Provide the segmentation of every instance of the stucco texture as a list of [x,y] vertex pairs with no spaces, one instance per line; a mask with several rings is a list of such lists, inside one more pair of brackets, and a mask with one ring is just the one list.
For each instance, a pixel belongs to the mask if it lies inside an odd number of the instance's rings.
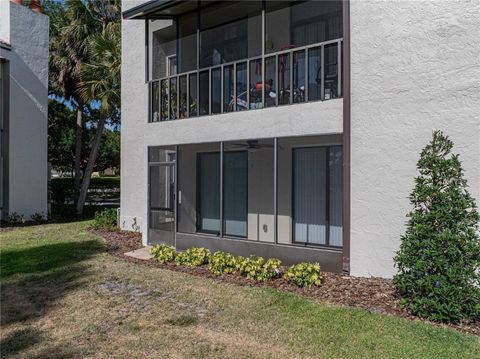
[[9,147],[8,155],[9,159],[8,210],[23,215],[28,221],[33,213],[39,213],[46,216],[48,211],[47,204],[47,189],[48,169],[47,165],[48,97],[48,59],[49,37],[49,19],[46,15],[35,13],[26,7],[10,3],[10,36],[11,50],[2,49],[1,55],[8,60],[10,73],[9,86]]
[[480,23],[479,10],[480,2],[474,1],[351,1],[351,8],[351,214],[351,275],[391,277],[395,272],[392,258],[399,246],[400,237],[405,230],[406,214],[411,208],[408,197],[413,188],[417,162],[421,149],[430,141],[433,129],[443,130],[455,143],[454,152],[459,153],[472,194],[480,203],[480,96],[479,35]]

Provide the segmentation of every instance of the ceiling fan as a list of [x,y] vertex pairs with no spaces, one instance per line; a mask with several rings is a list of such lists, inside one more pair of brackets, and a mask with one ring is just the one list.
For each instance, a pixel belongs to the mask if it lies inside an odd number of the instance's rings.
[[255,151],[264,148],[272,148],[275,146],[272,144],[263,144],[258,142],[260,141],[256,140],[248,140],[244,142],[246,143],[234,143],[229,145],[235,147],[236,147],[249,151]]

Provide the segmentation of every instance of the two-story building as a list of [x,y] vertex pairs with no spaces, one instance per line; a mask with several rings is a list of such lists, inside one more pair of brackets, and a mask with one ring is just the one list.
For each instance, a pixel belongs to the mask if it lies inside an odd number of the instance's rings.
[[26,6],[6,0],[0,0],[0,220],[6,220],[10,217],[23,216],[23,220],[31,220],[31,215],[41,215],[46,219],[48,215],[48,160],[47,153],[48,131],[48,61],[49,39],[49,18],[44,14],[32,11]]
[[319,261],[323,270],[389,277],[395,272],[392,259],[404,229],[418,156],[436,128],[450,134],[462,159],[472,193],[480,200],[480,139],[478,2],[344,1],[190,1],[156,0],[124,3],[122,34],[122,109],[121,224],[124,229],[140,228],[145,244],[169,243],[181,250],[195,245],[242,255],[254,254],[282,259],[285,264],[303,261]]

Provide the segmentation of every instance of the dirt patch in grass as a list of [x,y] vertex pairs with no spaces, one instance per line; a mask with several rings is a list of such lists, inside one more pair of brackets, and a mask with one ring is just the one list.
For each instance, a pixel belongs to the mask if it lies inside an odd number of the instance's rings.
[[[152,260],[147,261],[125,256],[126,252],[141,248],[141,235],[137,233],[122,231],[115,232],[93,231],[105,239],[107,246],[107,253],[125,260],[152,267],[156,267],[203,277],[211,278],[225,282],[245,286],[272,288],[294,293],[330,304],[361,308],[373,313],[386,314],[427,322],[440,327],[449,327],[468,334],[480,335],[480,322],[451,324],[444,324],[432,322],[416,317],[401,309],[400,304],[400,298],[391,280],[376,277],[364,278],[349,276],[327,272],[322,272],[323,280],[322,286],[311,288],[301,288],[289,283],[281,277],[274,278],[267,282],[257,282],[249,279],[237,273],[218,276],[211,273],[206,265],[197,267],[178,266],[174,263],[160,264]],[[286,269],[282,267],[282,272]]]

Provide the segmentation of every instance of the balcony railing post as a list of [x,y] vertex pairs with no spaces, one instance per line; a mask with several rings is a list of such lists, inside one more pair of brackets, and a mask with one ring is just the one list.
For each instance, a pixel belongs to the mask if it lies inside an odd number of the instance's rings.
[[265,25],[265,3],[263,0],[262,3],[262,47],[261,45],[262,51],[262,56],[261,60],[262,64],[261,63],[262,69],[262,108],[266,108],[265,100],[266,96],[265,91],[266,86],[265,79],[265,34],[266,30]]
[[179,119],[180,117],[180,76],[177,76],[176,79],[176,109],[175,120]]
[[208,71],[209,76],[208,77],[208,85],[209,83],[208,93],[209,97],[207,98],[209,99],[208,104],[208,113],[210,116],[212,107],[211,105],[212,97],[212,78],[211,80],[212,73],[212,69],[211,67]]
[[305,77],[304,82],[305,80],[304,89],[304,94],[305,102],[309,101],[308,100],[308,96],[309,80],[309,73],[308,62],[309,50],[307,47],[305,50],[305,65],[304,63],[305,68],[304,73],[305,73]]
[[342,95],[342,46],[342,42],[338,40],[337,47],[338,45],[337,52],[337,66],[338,82],[337,86],[338,90],[337,93],[337,97],[341,97]]
[[293,67],[294,63],[293,59],[294,55],[294,51],[291,51],[289,54],[289,68],[290,66],[289,73],[289,83],[290,81],[289,88],[290,91],[289,96],[289,103],[292,104],[293,104]]
[[247,86],[246,87],[247,91],[246,94],[246,104],[247,106],[246,110],[249,110],[250,108],[250,66],[251,60],[247,60],[246,62],[247,68],[247,77],[246,82]]
[[324,75],[325,71],[324,65],[325,67],[324,54],[324,45],[322,45],[321,48],[321,55],[320,53],[321,60],[320,58],[321,66],[321,100],[323,101],[326,99],[324,98],[325,92],[325,79]]
[[221,84],[220,97],[220,113],[223,113],[224,111],[224,65],[222,65],[220,71],[220,80]]
[[237,104],[236,106],[237,98],[237,82],[236,84],[237,63],[234,63],[233,68],[233,107],[233,111],[234,113],[237,109]]
[[279,78],[278,74],[279,70],[279,57],[277,53],[275,56],[275,95],[276,93],[275,102],[275,106],[278,106],[279,100]]
[[186,118],[189,118],[190,116],[190,74],[187,74],[186,77],[186,114]]

